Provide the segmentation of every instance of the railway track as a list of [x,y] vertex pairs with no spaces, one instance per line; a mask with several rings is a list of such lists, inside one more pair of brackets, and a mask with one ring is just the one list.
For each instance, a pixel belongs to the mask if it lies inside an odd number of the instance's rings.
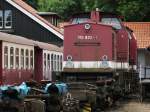
[[141,102],[138,100],[133,99],[131,100],[125,100],[121,101],[114,107],[110,108],[104,112],[150,112],[150,101],[147,101]]

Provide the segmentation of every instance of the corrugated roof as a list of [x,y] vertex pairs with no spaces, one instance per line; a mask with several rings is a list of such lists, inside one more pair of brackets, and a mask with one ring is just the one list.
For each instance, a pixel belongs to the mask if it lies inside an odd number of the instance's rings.
[[124,22],[124,24],[130,28],[131,29],[132,29],[136,37],[137,41],[138,48],[148,48],[146,47],[150,46],[150,22]]
[[63,36],[63,34],[60,29],[56,27],[40,16],[38,15],[38,11],[37,11],[29,5],[23,1],[21,0],[7,0],[7,2],[11,3],[12,2],[16,4],[15,6],[17,7],[17,5],[18,5],[29,13],[33,16],[40,20],[42,22],[46,25],[47,25],[55,31],[59,33],[61,36],[58,37],[62,38]]

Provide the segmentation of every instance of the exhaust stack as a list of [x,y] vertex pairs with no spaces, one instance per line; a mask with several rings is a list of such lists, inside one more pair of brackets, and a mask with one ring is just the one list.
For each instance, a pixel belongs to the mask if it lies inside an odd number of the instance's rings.
[[94,22],[98,23],[100,19],[100,13],[99,8],[96,8],[96,10],[91,12],[91,20]]

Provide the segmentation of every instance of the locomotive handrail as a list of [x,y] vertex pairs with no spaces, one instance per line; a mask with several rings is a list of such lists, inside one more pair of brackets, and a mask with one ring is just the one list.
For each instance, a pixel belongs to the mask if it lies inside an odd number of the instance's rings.
[[[74,89],[83,90],[96,90],[98,87],[94,85],[88,83],[80,82],[73,82],[71,83],[67,83],[69,89],[73,89],[76,90]],[[82,86],[81,87],[81,85],[82,85]]]
[[80,84],[92,86],[96,87],[96,86],[88,83],[82,82],[73,82],[69,83],[66,83],[70,85],[71,84]]

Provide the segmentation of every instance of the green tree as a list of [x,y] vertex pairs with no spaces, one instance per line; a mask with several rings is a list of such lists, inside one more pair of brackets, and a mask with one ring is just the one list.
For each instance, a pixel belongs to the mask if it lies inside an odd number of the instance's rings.
[[38,0],[26,0],[26,2],[34,8],[37,9],[38,7]]
[[59,13],[62,17],[66,19],[68,16],[69,15],[74,12],[75,9],[74,8],[78,7],[74,5],[76,5],[76,3],[72,0],[38,0],[38,10],[41,11],[50,11]]
[[150,18],[148,18],[148,14],[150,13],[150,7],[149,9],[150,3],[150,1],[148,0],[147,1],[141,0],[120,0],[118,4],[119,4],[117,8],[117,11],[121,13],[124,17],[126,21],[145,21],[150,20]]
[[150,0],[27,0],[28,3],[35,7],[40,11],[51,11],[56,12],[62,16],[65,19],[69,18],[73,13],[75,13],[94,10],[97,8],[98,8],[102,11],[119,13],[120,14],[124,16],[126,22],[127,21],[150,21],[150,7],[149,9],[150,4]]

